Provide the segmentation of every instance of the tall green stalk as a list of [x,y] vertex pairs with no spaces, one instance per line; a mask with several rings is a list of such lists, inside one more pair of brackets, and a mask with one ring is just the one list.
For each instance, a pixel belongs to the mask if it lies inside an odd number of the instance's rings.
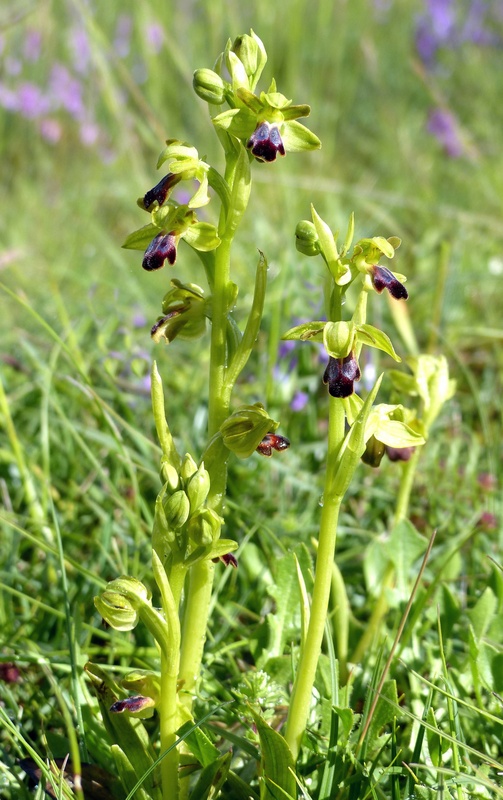
[[335,491],[335,472],[338,454],[344,438],[345,413],[342,401],[337,398],[330,398],[329,409],[329,430],[327,463],[315,574],[310,619],[295,678],[285,734],[285,738],[296,760],[299,752],[302,736],[306,726],[312,699],[312,691],[323,639],[330,596],[332,577],[332,568],[336,544],[338,519],[342,498]]

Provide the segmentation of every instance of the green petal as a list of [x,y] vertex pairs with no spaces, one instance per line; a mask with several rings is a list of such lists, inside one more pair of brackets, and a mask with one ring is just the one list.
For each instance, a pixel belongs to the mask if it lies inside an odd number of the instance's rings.
[[323,341],[323,334],[324,328],[327,323],[323,321],[306,323],[289,329],[281,338],[284,340],[291,340],[310,341],[322,343]]

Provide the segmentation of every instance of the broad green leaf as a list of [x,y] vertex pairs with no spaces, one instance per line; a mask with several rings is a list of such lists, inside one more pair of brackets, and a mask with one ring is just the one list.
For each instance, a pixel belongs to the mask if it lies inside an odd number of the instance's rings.
[[396,583],[396,590],[401,600],[406,600],[410,597],[411,579],[411,568],[418,558],[424,554],[427,546],[427,540],[421,535],[417,531],[409,520],[403,520],[393,528],[386,546],[387,555],[395,567]]
[[[207,735],[201,728],[197,727],[192,730],[190,734],[186,736],[185,741],[193,754],[204,768],[215,762],[220,757],[220,753]],[[194,724],[193,721],[187,721],[176,731],[180,737],[188,730],[192,729]]]
[[490,587],[486,587],[484,591],[473,608],[468,611],[467,614],[471,622],[475,636],[479,639],[485,635],[497,610],[497,599]]
[[220,790],[227,779],[230,767],[232,756],[232,752],[230,751],[214,761],[204,768],[195,787],[192,790],[190,796],[191,800],[208,800],[218,797]]
[[[261,789],[261,800],[284,800],[297,797],[297,786],[294,775],[294,763],[292,754],[283,736],[270,727],[251,707],[250,712],[257,728],[261,746],[261,756],[264,780]],[[276,792],[277,788],[282,790],[281,795]]]
[[384,684],[371,721],[367,735],[366,742],[366,751],[370,754],[377,743],[383,728],[394,720],[398,713],[398,698],[396,684],[395,680],[389,680]]

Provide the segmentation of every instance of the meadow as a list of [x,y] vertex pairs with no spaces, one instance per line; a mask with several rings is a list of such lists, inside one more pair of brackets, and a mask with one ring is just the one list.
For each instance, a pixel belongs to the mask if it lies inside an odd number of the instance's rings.
[[[210,338],[154,343],[149,334],[172,276],[166,268],[146,274],[140,253],[120,246],[147,219],[135,202],[163,176],[154,167],[167,138],[195,145],[204,161],[222,170],[222,154],[205,104],[191,88],[194,69],[212,66],[228,40],[254,29],[268,50],[265,85],[275,76],[279,91],[312,109],[305,124],[321,139],[322,149],[252,165],[253,192],[233,247],[233,279],[240,287],[234,318],[242,330],[253,298],[257,249],[267,258],[267,298],[254,350],[234,389],[233,406],[262,402],[292,445],[270,459],[229,457],[224,536],[237,542],[237,569],[216,563],[202,673],[192,711],[196,725],[179,748],[196,763],[179,796],[197,798],[349,798],[503,798],[503,607],[501,473],[503,198],[502,105],[503,14],[499,0],[367,0],[238,4],[219,0],[93,2],[89,0],[28,0],[0,9],[0,130],[3,200],[0,227],[0,799],[67,798],[170,798],[156,786],[132,790],[142,768],[122,783],[112,728],[92,686],[114,686],[133,670],[158,671],[159,654],[145,626],[121,632],[104,625],[93,599],[120,575],[132,575],[153,590],[151,542],[161,457],[151,406],[151,367],[154,359],[162,376],[168,421],[180,454],[205,452],[209,415]],[[310,203],[333,230],[344,231],[354,211],[356,237],[401,237],[392,269],[407,275],[408,304],[371,296],[369,322],[387,331],[404,362],[421,354],[446,357],[457,390],[440,411],[419,454],[406,520],[397,528],[397,509],[406,463],[383,459],[378,469],[360,463],[342,504],[325,639],[293,790],[288,755],[268,731],[283,732],[312,589],[327,452],[329,399],[318,348],[280,338],[289,328],[322,316],[323,263],[296,250],[295,225],[311,216]],[[181,241],[175,276],[204,285],[205,272],[194,250]],[[377,374],[394,365],[385,353],[366,349],[361,392],[366,397]],[[50,768],[68,755],[83,762],[83,791]],[[154,759],[158,754],[158,715],[142,720]],[[397,402],[385,379],[379,402]],[[211,202],[198,218],[217,224]],[[88,662],[98,665],[94,677],[83,668]]]

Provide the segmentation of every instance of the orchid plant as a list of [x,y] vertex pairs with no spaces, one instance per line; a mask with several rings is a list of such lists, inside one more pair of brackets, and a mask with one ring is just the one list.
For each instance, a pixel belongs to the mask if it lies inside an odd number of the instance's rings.
[[[112,749],[125,790],[144,798],[216,797],[226,780],[240,781],[232,771],[229,754],[222,755],[194,723],[193,706],[198,690],[216,564],[235,567],[237,542],[222,535],[229,457],[248,458],[255,452],[267,457],[290,446],[262,403],[233,407],[233,390],[251,354],[260,327],[266,295],[267,260],[259,252],[253,297],[243,330],[239,328],[232,314],[239,294],[231,272],[232,244],[249,201],[254,161],[270,163],[289,153],[319,149],[321,141],[298,120],[309,115],[309,105],[293,105],[271,82],[265,92],[256,90],[267,60],[264,45],[253,31],[227,43],[212,69],[197,69],[193,83],[196,94],[208,104],[213,126],[223,148],[225,167],[222,173],[205,162],[193,145],[170,138],[156,165],[168,171],[137,203],[151,217],[148,223],[127,237],[123,247],[144,251],[142,266],[148,272],[176,265],[182,240],[197,252],[204,269],[207,288],[172,277],[151,333],[153,340],[171,345],[176,338],[195,339],[210,331],[210,361],[208,381],[208,440],[202,454],[179,453],[166,418],[162,379],[155,362],[152,369],[152,399],[155,424],[162,451],[160,466],[161,486],[156,502],[152,538],[152,571],[161,606],[153,605],[151,591],[134,577],[124,576],[112,581],[94,603],[107,624],[120,631],[130,631],[139,623],[146,626],[158,646],[159,664],[157,671],[131,673],[118,685],[100,668],[89,663],[87,670],[98,691],[105,724],[115,743]],[[397,300],[406,300],[405,278],[379,262],[392,259],[401,241],[396,237],[362,238],[353,245],[353,216],[341,248],[330,228],[313,207],[311,220],[298,223],[295,238],[299,252],[322,258],[328,270],[324,288],[326,319],[296,326],[285,333],[284,339],[324,344],[328,360],[322,377],[329,390],[329,423],[327,463],[314,586],[307,629],[303,639],[281,748],[292,765],[298,756],[312,700],[312,690],[326,621],[340,505],[361,459],[375,464],[386,448],[403,455],[423,445],[427,430],[419,418],[401,404],[375,405],[382,375],[365,399],[355,393],[362,347],[376,348],[400,362],[388,335],[367,322],[368,295],[386,290]],[[265,754],[271,751],[271,736],[282,738],[250,709]],[[140,718],[159,713],[160,746],[150,743]],[[199,208],[219,202],[218,223],[198,220]],[[196,189],[183,205],[172,194],[181,181],[192,187],[196,181]],[[352,317],[343,319],[344,298],[350,288],[358,292]],[[286,796],[296,796],[291,774],[275,780]],[[197,784],[189,775],[199,769]]]

